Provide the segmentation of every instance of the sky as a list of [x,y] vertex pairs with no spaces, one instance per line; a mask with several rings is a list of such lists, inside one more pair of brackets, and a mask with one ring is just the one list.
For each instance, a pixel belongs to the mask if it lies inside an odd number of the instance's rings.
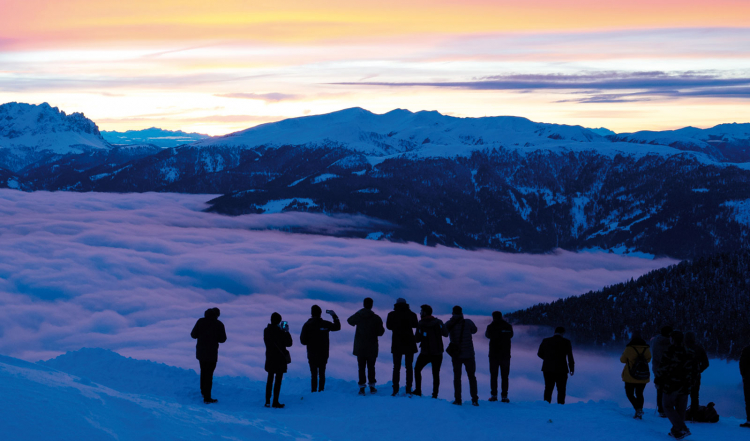
[[[364,217],[332,217],[311,213],[288,213],[231,217],[202,212],[211,196],[151,193],[127,194],[24,192],[0,189],[0,239],[0,353],[30,361],[44,360],[85,347],[109,349],[136,359],[156,361],[188,369],[196,369],[195,342],[188,336],[195,322],[209,307],[219,307],[229,340],[221,346],[217,375],[237,375],[256,380],[265,378],[262,333],[273,311],[289,322],[294,341],[289,378],[306,378],[309,372],[298,336],[313,304],[336,311],[343,321],[359,309],[365,296],[374,298],[376,312],[385,318],[398,297],[404,297],[416,311],[422,303],[432,304],[436,316],[446,321],[453,305],[459,304],[481,331],[474,337],[482,399],[486,399],[489,385],[487,362],[488,341],[482,336],[494,309],[505,312],[601,288],[676,262],[670,259],[649,259],[604,253],[509,254],[306,234],[288,234],[273,229],[292,227],[328,232],[371,227],[371,220]],[[576,347],[577,373],[571,381],[570,402],[605,399],[627,407],[620,377],[622,367],[616,354],[592,353]],[[513,401],[539,401],[543,382],[535,349],[549,330],[519,327],[513,343],[512,394]],[[720,400],[722,415],[742,413],[737,362],[715,362],[704,378],[703,397]],[[351,355],[354,329],[344,322],[342,330],[332,335],[328,377],[353,382],[357,359]],[[379,384],[390,380],[390,330],[380,339]],[[451,396],[449,363],[444,363],[442,397]],[[430,392],[431,374],[425,373],[425,386]],[[653,402],[653,391],[650,387],[646,398]]]
[[633,0],[621,3],[595,0],[415,0],[407,2],[391,0],[261,1],[251,0],[134,0],[123,2],[88,0],[0,0],[0,102],[47,102],[68,112],[83,112],[105,130],[141,129],[153,126],[218,135],[285,118],[358,107],[381,113],[397,108],[438,111],[455,116],[515,115],[541,122],[603,126],[619,132],[750,121],[750,3],[744,0]]

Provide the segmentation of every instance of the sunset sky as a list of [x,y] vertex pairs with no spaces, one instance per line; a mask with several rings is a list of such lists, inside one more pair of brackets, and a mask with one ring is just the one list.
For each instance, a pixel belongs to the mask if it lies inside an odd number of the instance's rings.
[[627,1],[483,0],[351,1],[159,0],[0,0],[0,102],[47,102],[66,111],[82,111],[104,130],[140,129],[153,126],[219,135],[284,118],[323,113],[356,106],[380,113],[397,108],[438,111],[455,116],[518,115],[537,121],[609,128],[616,131],[677,128],[689,125],[706,127],[725,122],[750,122],[750,0],[631,0]]

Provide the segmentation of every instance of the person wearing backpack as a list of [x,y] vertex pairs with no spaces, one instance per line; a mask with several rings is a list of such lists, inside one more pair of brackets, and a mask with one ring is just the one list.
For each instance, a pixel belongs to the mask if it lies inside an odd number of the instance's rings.
[[[287,366],[291,360],[287,347],[291,347],[293,343],[289,330],[287,322],[282,322],[282,318],[279,313],[275,312],[271,316],[271,323],[264,329],[264,340],[266,351],[265,371],[268,373],[265,398],[265,407],[282,408],[285,406],[279,402],[279,397],[283,374],[287,372]],[[273,390],[273,403],[271,404],[271,398]]]
[[652,357],[650,347],[641,336],[640,333],[635,332],[620,358],[620,361],[625,364],[622,374],[622,380],[624,381],[626,394],[628,399],[633,406],[635,411],[635,419],[641,420],[644,413],[643,410],[644,401],[643,392],[650,379],[649,363]]

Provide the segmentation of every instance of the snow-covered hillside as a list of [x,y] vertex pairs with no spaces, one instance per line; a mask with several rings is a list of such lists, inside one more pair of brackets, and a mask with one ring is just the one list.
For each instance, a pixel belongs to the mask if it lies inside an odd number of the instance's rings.
[[111,145],[103,139],[95,123],[80,113],[68,114],[46,103],[35,105],[11,102],[0,106],[0,167],[16,170],[36,161],[44,154],[72,154],[90,151],[110,149]]
[[120,145],[149,144],[164,148],[175,147],[209,138],[209,136],[197,133],[188,133],[181,131],[173,131],[152,127],[152,128],[140,130],[131,130],[123,132],[111,131],[102,131],[101,133],[104,139],[113,144]]
[[[631,419],[632,410],[604,401],[560,405],[535,402],[491,403],[482,400],[479,407],[450,405],[447,399],[391,397],[385,384],[377,395],[357,396],[355,383],[330,378],[324,393],[310,393],[308,378],[284,379],[281,397],[286,406],[283,410],[262,407],[265,383],[240,377],[217,377],[214,382],[214,394],[219,400],[217,404],[203,405],[198,389],[198,375],[194,372],[156,363],[131,359],[100,349],[85,349],[35,364],[0,355],[0,413],[3,417],[3,439],[31,441],[40,440],[196,440],[211,439],[242,440],[400,440],[455,439],[488,440],[500,438],[518,440],[596,440],[626,437],[644,441],[668,439],[669,422],[648,411],[642,422]],[[689,424],[694,439],[737,439],[747,435],[747,429],[738,427],[740,420],[723,417],[718,424]]]
[[605,138],[593,130],[578,126],[538,123],[519,117],[506,116],[475,118],[460,118],[443,115],[435,111],[422,111],[414,113],[407,110],[397,109],[384,114],[375,114],[361,108],[351,108],[327,114],[296,118],[261,125],[242,131],[197,142],[194,146],[242,146],[246,147],[295,145],[321,147],[341,146],[367,155],[380,157],[407,153],[420,157],[450,157],[470,154],[474,151],[501,147],[524,152],[542,150],[565,151],[593,151],[610,156],[621,154],[640,156],[647,154],[672,155],[682,153],[685,149],[674,148],[673,144],[689,136],[682,131],[689,131],[691,140],[699,143],[700,148],[693,149],[697,157],[711,162],[717,159],[711,153],[710,144],[697,140],[714,136],[726,136],[731,133],[732,139],[750,139],[750,125],[726,125],[707,130],[689,128],[671,132],[656,132],[646,140],[647,132],[626,136],[611,135]]

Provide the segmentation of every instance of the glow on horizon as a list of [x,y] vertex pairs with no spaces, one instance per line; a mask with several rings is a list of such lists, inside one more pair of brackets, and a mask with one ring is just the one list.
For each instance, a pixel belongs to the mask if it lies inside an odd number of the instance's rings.
[[[705,1],[641,0],[619,3],[585,0],[561,1],[545,0],[480,0],[354,1],[330,0],[323,2],[284,1],[275,3],[233,0],[217,2],[164,0],[119,2],[83,0],[0,0],[0,101],[47,102],[66,111],[82,111],[106,130],[137,129],[154,126],[218,135],[277,120],[359,106],[381,114],[395,108],[438,111],[455,116],[519,115],[536,121],[607,127],[616,131],[675,128],[690,125],[705,127],[723,122],[750,122],[749,93],[739,85],[676,94],[666,88],[592,91],[548,88],[475,90],[471,82],[506,75],[568,76],[616,73],[626,75],[659,71],[675,77],[695,73],[718,79],[750,78],[750,2],[734,0]],[[434,83],[462,83],[465,87],[430,86]]]

